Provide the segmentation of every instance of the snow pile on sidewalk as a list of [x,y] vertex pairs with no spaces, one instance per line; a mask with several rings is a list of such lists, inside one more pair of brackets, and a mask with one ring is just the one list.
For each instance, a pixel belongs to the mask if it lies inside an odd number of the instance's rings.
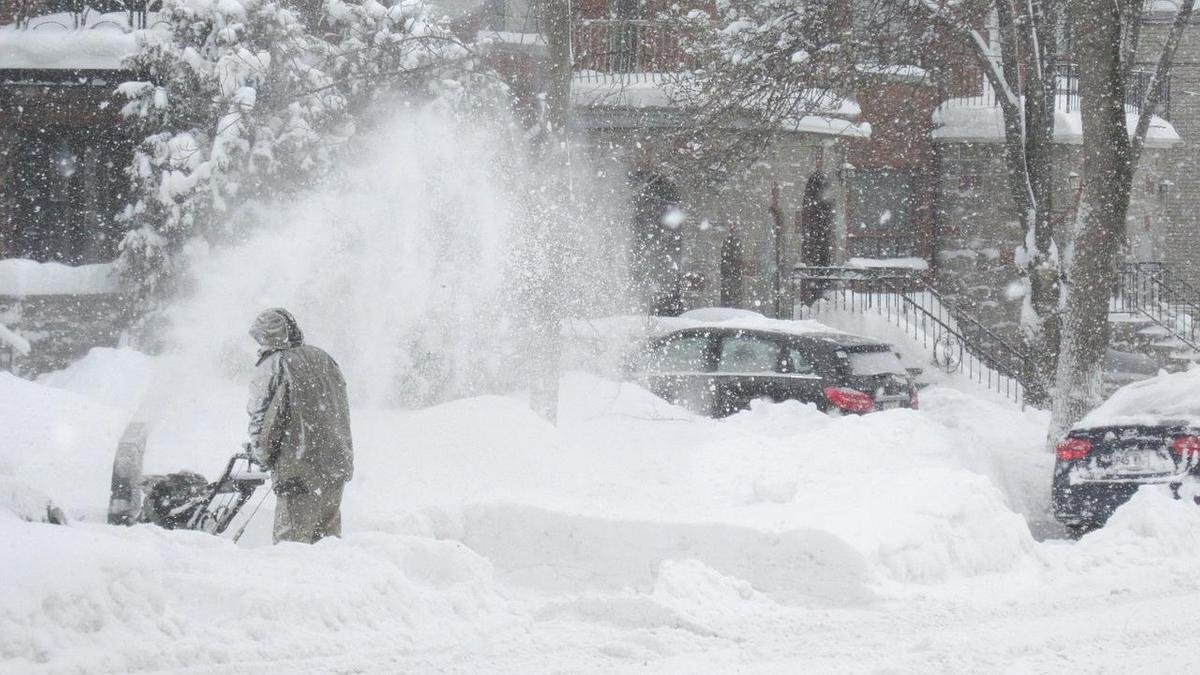
[[[356,651],[360,656],[387,650],[430,650],[466,643],[486,643],[490,632],[522,621],[496,592],[488,562],[456,543],[409,537],[361,533],[308,548],[297,545],[240,550],[229,542],[200,533],[163,531],[147,526],[125,529],[94,525],[68,527],[34,526],[0,518],[0,570],[0,671],[23,672],[49,667],[59,671],[100,672],[160,671],[253,662],[285,656],[301,670],[322,670],[321,659]],[[384,657],[375,664],[386,670]]]
[[994,612],[1057,613],[1101,589],[1147,595],[1191,587],[1200,548],[1200,514],[1158,493],[1139,494],[1103,529],[1074,546],[1037,543],[1026,524],[1044,517],[1051,457],[1042,450],[1047,417],[946,386],[923,390],[921,411],[895,410],[859,417],[831,417],[801,404],[761,405],[721,421],[697,417],[635,386],[576,371],[563,378],[560,424],[548,425],[514,397],[480,396],[418,410],[355,408],[357,475],[344,500],[345,539],[309,546],[266,547],[271,499],[241,547],[209,535],[100,525],[113,449],[127,418],[151,419],[148,471],[194,469],[212,476],[242,433],[242,383],[170,358],[100,349],[72,368],[32,383],[0,375],[0,422],[21,444],[0,446],[0,478],[37,488],[83,519],[63,528],[0,516],[0,537],[12,545],[0,553],[0,668],[119,672],[287,663],[286,669],[329,671],[362,669],[611,670],[649,662],[653,670],[690,670],[722,664],[784,662],[819,668],[832,665],[806,636],[881,629],[877,643],[829,637],[829,655],[859,653],[864,666],[895,663],[914,668],[933,653],[965,668],[987,669],[1005,662],[1004,643],[986,642],[964,653],[934,640],[911,652],[895,626],[940,636],[949,613],[987,628]]

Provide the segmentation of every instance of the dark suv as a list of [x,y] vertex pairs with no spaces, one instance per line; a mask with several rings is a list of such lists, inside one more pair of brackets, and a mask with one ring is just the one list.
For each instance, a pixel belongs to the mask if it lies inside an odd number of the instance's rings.
[[1052,504],[1055,517],[1075,536],[1103,526],[1115,509],[1127,501],[1142,485],[1165,484],[1178,494],[1178,488],[1185,481],[1200,477],[1200,368],[1186,373],[1166,374],[1122,387],[1072,429],[1056,446],[1056,460],[1052,484]]
[[890,345],[863,337],[834,333],[791,333],[782,331],[708,327],[682,329],[650,341],[633,366],[635,377],[656,395],[702,414],[720,417],[748,408],[754,399],[791,400],[815,403],[820,410],[862,413],[889,408],[917,408],[917,393],[909,374]]

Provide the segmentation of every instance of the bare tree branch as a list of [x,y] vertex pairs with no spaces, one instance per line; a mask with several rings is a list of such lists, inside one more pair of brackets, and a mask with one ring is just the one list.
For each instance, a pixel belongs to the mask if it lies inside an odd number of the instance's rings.
[[1130,178],[1135,172],[1142,151],[1152,118],[1160,111],[1174,58],[1194,10],[1195,0],[1182,0],[1160,55],[1139,114],[1138,121],[1133,134],[1130,156]]

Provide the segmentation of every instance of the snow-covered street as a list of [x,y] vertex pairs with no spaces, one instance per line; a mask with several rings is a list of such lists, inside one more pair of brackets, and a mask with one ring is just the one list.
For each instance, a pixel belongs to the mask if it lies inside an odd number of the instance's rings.
[[1200,673],[1200,410],[1200,96],[1200,26],[1195,2],[885,0],[0,0],[0,675],[348,673]]
[[1199,661],[1188,637],[1200,612],[1200,511],[1159,492],[1143,491],[1102,530],[1073,543],[1058,539],[1045,514],[1051,458],[1043,449],[1046,414],[1019,410],[951,379],[922,391],[922,408],[835,419],[796,403],[764,405],[721,421],[696,417],[639,389],[578,371],[565,375],[559,426],[544,423],[516,399],[486,395],[414,411],[358,410],[354,419],[359,468],[344,501],[345,538],[316,544],[269,546],[270,501],[260,510],[241,545],[196,532],[102,525],[113,448],[143,392],[164,411],[188,409],[190,424],[162,412],[151,435],[146,469],[216,471],[241,434],[236,387],[197,379],[170,394],[154,391],[162,372],[182,365],[128,351],[96,350],[84,362],[35,384],[0,374],[0,423],[10,441],[0,447],[0,477],[54,497],[73,519],[68,527],[24,522],[1,510],[0,672],[524,672],[997,672],[1186,670]]

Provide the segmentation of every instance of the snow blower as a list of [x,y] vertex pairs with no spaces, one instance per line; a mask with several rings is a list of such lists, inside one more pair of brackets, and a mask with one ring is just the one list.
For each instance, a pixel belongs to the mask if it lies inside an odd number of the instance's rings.
[[[145,425],[135,423],[128,427],[119,444],[113,467],[108,522],[114,524],[152,523],[167,529],[199,530],[217,535],[224,533],[239,512],[270,476],[247,452],[235,454],[229,459],[221,476],[211,483],[198,473],[183,471],[162,475],[141,475],[146,435]],[[235,542],[245,530],[244,524],[234,537]],[[264,501],[269,492],[264,493],[257,506]]]

